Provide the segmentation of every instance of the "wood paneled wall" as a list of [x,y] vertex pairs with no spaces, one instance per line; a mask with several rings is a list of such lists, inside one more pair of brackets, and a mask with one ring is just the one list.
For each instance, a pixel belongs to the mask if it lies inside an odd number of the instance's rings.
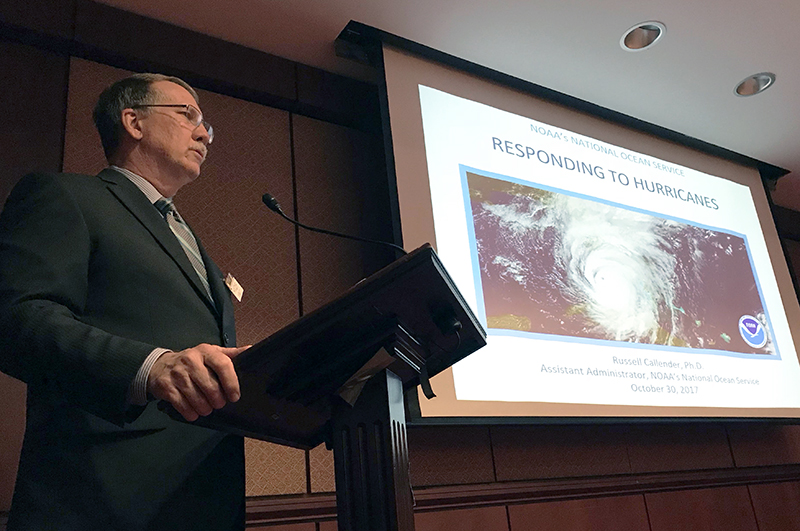
[[[269,190],[303,221],[375,238],[390,237],[387,193],[375,87],[85,0],[32,0],[0,3],[0,71],[6,73],[0,83],[0,197],[4,198],[19,176],[32,169],[94,172],[105,164],[88,116],[100,87],[130,71],[158,71],[182,76],[201,90],[202,107],[218,133],[201,181],[181,191],[177,204],[224,271],[232,271],[245,287],[245,299],[236,309],[241,342],[252,342],[333,298],[391,258],[382,252],[312,234],[301,234],[259,205],[260,194]],[[643,425],[410,427],[409,446],[418,530],[712,530],[800,530],[800,426],[696,423]],[[336,528],[332,456],[323,446],[307,452],[247,441],[248,526],[275,531],[330,531]],[[22,385],[0,374],[0,513],[9,509],[24,416],[24,393]],[[790,212],[778,220],[782,235],[800,234],[800,224]],[[798,257],[800,244],[788,242]]]

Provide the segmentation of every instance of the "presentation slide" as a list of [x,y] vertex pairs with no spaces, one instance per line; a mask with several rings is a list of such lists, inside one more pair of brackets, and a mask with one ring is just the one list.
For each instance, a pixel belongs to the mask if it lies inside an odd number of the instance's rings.
[[418,84],[437,254],[488,333],[488,345],[451,369],[457,401],[554,403],[685,408],[800,408],[800,365],[750,187]]

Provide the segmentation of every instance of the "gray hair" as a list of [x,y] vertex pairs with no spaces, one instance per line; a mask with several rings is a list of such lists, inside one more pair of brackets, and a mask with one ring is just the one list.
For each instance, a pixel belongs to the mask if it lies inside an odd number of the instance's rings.
[[150,73],[139,73],[116,82],[104,90],[99,97],[98,101],[93,113],[93,118],[100,137],[106,158],[110,160],[118,148],[121,142],[123,131],[121,117],[123,109],[144,105],[156,103],[157,93],[150,87],[154,83],[160,81],[168,81],[179,85],[187,90],[199,104],[199,98],[195,90],[184,81],[176,77]]

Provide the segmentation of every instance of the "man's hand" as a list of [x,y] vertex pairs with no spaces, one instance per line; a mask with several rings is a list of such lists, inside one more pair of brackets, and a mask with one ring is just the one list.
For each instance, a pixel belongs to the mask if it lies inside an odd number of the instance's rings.
[[150,370],[147,386],[148,393],[158,399],[167,401],[188,421],[194,421],[200,416],[206,416],[216,409],[222,408],[229,402],[237,402],[240,397],[240,389],[238,379],[231,360],[250,346],[229,348],[206,344],[201,345],[178,352],[168,352],[159,357]]

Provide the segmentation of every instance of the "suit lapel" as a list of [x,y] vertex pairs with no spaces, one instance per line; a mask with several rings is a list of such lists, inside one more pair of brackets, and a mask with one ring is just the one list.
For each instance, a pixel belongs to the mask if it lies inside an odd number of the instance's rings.
[[[152,205],[144,194],[127,177],[112,169],[106,168],[97,176],[105,181],[109,190],[137,219],[151,234],[170,257],[177,265],[198,294],[218,317],[220,312],[215,303],[210,300],[184,250],[158,210]],[[203,258],[205,262],[209,261],[203,252]],[[211,282],[211,274],[209,274],[209,282]],[[216,295],[212,289],[212,294]]]
[[207,269],[209,286],[215,302],[218,315],[220,318],[220,324],[223,331],[224,341],[229,346],[235,345],[234,311],[230,293],[224,282],[224,277],[220,270],[207,254],[201,242],[198,239],[198,246],[205,265]]

